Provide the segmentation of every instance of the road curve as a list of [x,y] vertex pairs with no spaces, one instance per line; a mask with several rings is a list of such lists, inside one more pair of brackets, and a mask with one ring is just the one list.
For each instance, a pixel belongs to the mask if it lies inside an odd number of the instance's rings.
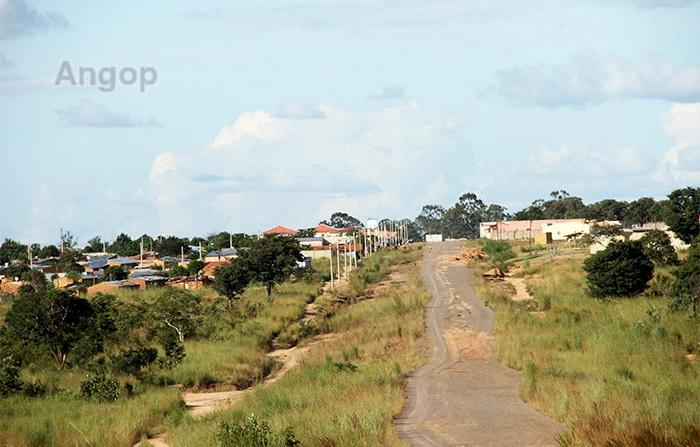
[[433,297],[426,311],[427,334],[435,345],[435,356],[426,366],[410,374],[407,379],[407,402],[402,413],[394,422],[397,432],[414,446],[487,446],[491,447],[510,446],[556,446],[555,436],[562,430],[561,424],[537,412],[525,404],[517,393],[522,374],[499,363],[492,354],[492,337],[493,313],[476,295],[470,283],[472,275],[465,266],[453,261],[462,248],[462,241],[447,241],[432,244],[432,250],[427,250],[421,268],[421,274]]

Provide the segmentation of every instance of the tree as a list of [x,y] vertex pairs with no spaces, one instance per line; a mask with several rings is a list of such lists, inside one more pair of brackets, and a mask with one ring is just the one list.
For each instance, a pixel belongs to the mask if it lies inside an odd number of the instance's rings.
[[496,204],[490,204],[482,216],[482,221],[487,222],[498,222],[506,220],[511,216],[508,213],[506,208],[500,205]]
[[21,274],[20,278],[24,281],[26,281],[33,287],[34,291],[41,293],[41,292],[45,291],[48,286],[45,274],[43,272],[36,270],[30,270]]
[[458,202],[446,212],[443,221],[443,231],[449,238],[464,238],[466,237],[475,238],[479,236],[479,226],[487,209],[486,204],[473,193],[465,193],[459,197]]
[[533,201],[531,205],[526,208],[515,213],[512,217],[515,220],[537,220],[544,219],[544,215],[543,206],[544,202],[541,198],[537,200]]
[[78,242],[77,237],[76,239],[68,229],[64,231],[62,227],[60,230],[61,248],[63,250],[71,250],[77,246]]
[[15,260],[28,260],[28,255],[27,246],[17,241],[7,238],[6,237],[4,243],[0,247],[0,264],[4,265],[5,263],[9,263]]
[[122,267],[114,265],[109,265],[111,266],[106,267],[104,271],[105,274],[103,278],[107,281],[118,281],[122,280],[127,279],[129,273]]
[[83,260],[83,256],[80,252],[72,250],[64,250],[60,255],[58,261],[58,265],[62,270],[64,272],[68,274],[74,273],[77,274],[84,272],[84,267],[77,262]]
[[[157,251],[159,256],[181,256],[183,249],[185,256],[189,254],[191,250],[187,240],[173,236],[169,236],[159,240],[156,245]],[[140,241],[135,241],[139,244],[140,244]]]
[[653,214],[657,202],[652,197],[643,197],[629,203],[625,222],[631,225],[639,226],[643,226],[647,223],[654,221],[655,217]]
[[54,245],[47,245],[49,246],[45,246],[39,251],[38,255],[40,258],[44,258],[59,257],[60,253],[60,250]]
[[330,220],[323,220],[318,224],[324,224],[332,227],[338,229],[340,229],[358,226],[362,226],[362,222],[357,218],[346,213],[340,212],[336,212],[331,215]]
[[261,282],[265,285],[268,297],[271,296],[272,289],[275,284],[285,281],[296,268],[297,262],[303,260],[298,242],[294,238],[278,235],[268,235],[258,240],[251,246],[249,250],[241,252],[242,257],[247,264],[249,269],[252,273],[252,280]]
[[196,260],[191,260],[188,264],[187,269],[190,276],[196,276],[203,270],[205,266],[204,262],[198,259],[194,259]]
[[700,303],[700,236],[693,241],[688,250],[686,258],[681,262],[674,272],[674,280],[671,282],[669,294],[672,300],[670,307],[673,310],[683,310],[691,306],[692,315],[698,315],[698,306]]
[[594,222],[590,224],[590,229],[589,233],[585,234],[580,238],[584,245],[592,245],[598,243],[602,243],[603,241],[610,240],[622,235],[622,225],[599,225]]
[[443,221],[446,211],[441,205],[424,205],[420,214],[416,217],[415,222],[418,228],[418,230],[421,236],[427,234],[440,234],[443,230]]
[[112,244],[109,244],[107,248],[109,252],[115,253],[121,256],[133,256],[140,253],[140,242],[132,240],[127,234],[121,233],[115,240]]
[[678,263],[678,257],[671,243],[670,237],[664,231],[658,230],[649,230],[640,240],[644,249],[645,254],[656,264],[663,265],[674,265]]
[[669,201],[665,211],[665,221],[669,228],[682,240],[686,243],[690,244],[693,239],[700,234],[700,188],[687,187],[675,190],[668,195]]
[[611,220],[616,220],[622,222],[624,222],[627,217],[629,206],[627,202],[622,201],[622,202],[612,199],[605,199],[603,200],[592,204],[587,207],[586,218],[598,221]]
[[214,274],[215,275],[214,288],[217,292],[227,298],[229,308],[233,306],[233,300],[242,294],[250,283],[253,276],[249,268],[248,264],[244,258],[233,258],[216,268]]
[[22,341],[48,350],[53,356],[60,371],[64,368],[68,360],[68,356],[78,343],[94,334],[89,330],[95,324],[95,315],[89,302],[66,291],[50,289],[42,293],[35,292],[19,294],[6,315],[5,320],[10,336]]
[[103,242],[100,236],[96,236],[88,240],[88,245],[84,248],[84,252],[91,253],[102,252],[102,251],[104,247]]
[[168,327],[176,331],[179,341],[184,342],[186,335],[194,333],[196,326],[196,320],[201,312],[201,306],[199,297],[184,289],[172,288],[166,288],[154,304],[154,310],[157,320]]
[[648,283],[653,276],[654,265],[645,253],[641,241],[612,241],[605,250],[600,251],[584,261],[583,267],[586,273],[589,293],[592,297],[600,298],[614,296],[631,296],[641,293],[648,287]]

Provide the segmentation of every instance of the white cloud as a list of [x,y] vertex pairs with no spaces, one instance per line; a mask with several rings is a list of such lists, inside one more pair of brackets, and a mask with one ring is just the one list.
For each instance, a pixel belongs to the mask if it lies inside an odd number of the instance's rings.
[[635,148],[629,147],[619,148],[603,152],[582,144],[563,143],[558,149],[553,149],[546,146],[541,147],[529,155],[528,164],[523,175],[564,179],[568,181],[582,180],[594,178],[612,178],[619,179],[629,176],[635,176],[651,172],[655,161],[647,154]]
[[32,35],[38,32],[43,32],[55,29],[62,29],[69,28],[70,24],[66,18],[61,14],[55,11],[46,13],[39,12],[34,8],[30,6],[23,0],[0,0],[0,39],[13,39]]
[[160,123],[151,117],[145,120],[133,118],[126,113],[121,113],[110,110],[105,104],[97,104],[88,100],[80,100],[77,105],[70,105],[64,109],[53,111],[59,123],[66,126],[75,127],[89,127],[102,128],[125,127],[163,127]]
[[29,205],[29,214],[26,227],[23,230],[20,240],[30,243],[36,242],[47,243],[54,243],[59,237],[57,233],[58,228],[69,228],[74,219],[75,210],[75,206],[73,202],[57,195],[53,189],[45,184],[41,184],[31,197]]
[[659,113],[664,133],[675,140],[674,144],[666,151],[660,163],[659,170],[655,175],[655,179],[660,180],[679,182],[687,184],[700,184],[700,102],[691,104],[674,104],[668,111]]
[[598,103],[615,98],[629,98],[662,99],[678,102],[688,102],[700,100],[700,66],[681,66],[664,57],[648,57],[640,63],[612,56],[599,54],[594,51],[581,51],[573,56],[569,63],[551,66],[546,72],[529,65],[519,66],[496,72],[497,82],[484,93],[496,94],[513,103],[527,105],[537,105],[553,108],[565,106],[577,107]]
[[341,108],[321,106],[326,118],[310,120],[279,119],[264,111],[242,113],[231,126],[224,127],[209,145],[189,154],[161,153],[154,160],[149,177],[149,187],[143,194],[157,213],[160,226],[172,232],[207,231],[221,226],[202,228],[201,218],[188,221],[187,216],[209,216],[208,221],[224,222],[240,230],[257,231],[279,224],[290,226],[312,226],[335,211],[342,210],[363,219],[372,216],[413,217],[424,203],[454,201],[454,192],[464,188],[459,179],[470,171],[466,162],[472,157],[457,140],[455,120],[413,102],[401,106],[363,114],[355,114]]
[[381,93],[377,94],[373,94],[369,96],[369,99],[375,100],[384,99],[390,99],[403,98],[405,93],[404,87],[400,86],[386,86]]
[[319,107],[311,105],[299,100],[295,100],[293,101],[288,101],[280,105],[275,111],[273,115],[275,118],[284,119],[321,119],[326,118],[325,114]]

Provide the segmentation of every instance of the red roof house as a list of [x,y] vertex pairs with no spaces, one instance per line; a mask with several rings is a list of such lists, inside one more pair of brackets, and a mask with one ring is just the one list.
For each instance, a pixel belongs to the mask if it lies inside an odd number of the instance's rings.
[[263,231],[263,235],[270,235],[274,234],[287,235],[293,235],[297,234],[297,231],[283,226],[277,226],[275,227],[264,232]]

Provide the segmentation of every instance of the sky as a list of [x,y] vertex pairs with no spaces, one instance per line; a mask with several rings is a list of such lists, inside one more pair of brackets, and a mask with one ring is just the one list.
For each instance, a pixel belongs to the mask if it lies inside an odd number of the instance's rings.
[[72,231],[82,245],[96,235],[110,242],[120,233],[195,237],[221,231],[256,233],[278,225],[306,229],[339,210],[361,218],[415,218],[426,204],[452,205],[465,192],[475,192],[484,202],[501,204],[514,212],[562,188],[589,203],[608,198],[631,201],[644,196],[662,199],[675,188],[700,185],[700,2],[696,0],[643,0],[315,1],[164,1],[0,0],[0,237],[44,244],[58,243],[61,228]]

